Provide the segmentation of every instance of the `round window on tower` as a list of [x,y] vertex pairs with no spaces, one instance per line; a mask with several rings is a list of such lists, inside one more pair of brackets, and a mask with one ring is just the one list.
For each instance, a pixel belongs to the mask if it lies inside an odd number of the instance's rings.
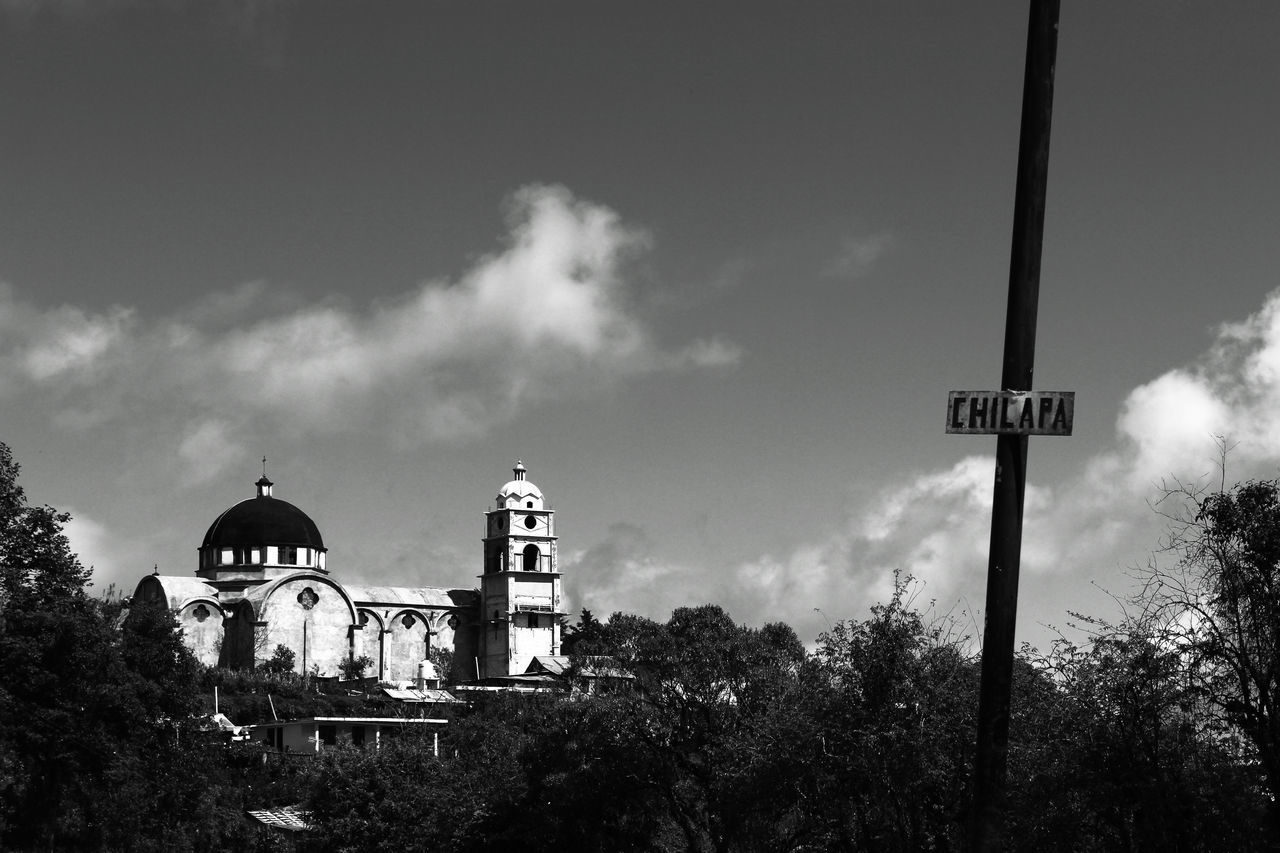
[[533,529],[537,523],[536,516],[530,515],[525,517],[524,521],[524,525],[529,529]]

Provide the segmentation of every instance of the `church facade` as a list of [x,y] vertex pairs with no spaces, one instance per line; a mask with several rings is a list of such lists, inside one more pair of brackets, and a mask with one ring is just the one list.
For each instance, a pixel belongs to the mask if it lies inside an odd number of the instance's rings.
[[211,523],[198,550],[198,565],[193,575],[148,575],[137,584],[134,599],[163,601],[175,614],[188,646],[205,665],[250,668],[269,660],[280,644],[293,650],[297,672],[336,677],[342,662],[365,656],[374,663],[365,673],[389,682],[415,679],[419,665],[435,648],[452,651],[452,681],[470,681],[523,673],[535,656],[559,655],[563,615],[554,516],[539,488],[527,479],[525,467],[517,461],[511,480],[502,486],[486,516],[478,587],[376,586],[344,583],[330,572],[327,549],[318,527],[301,509],[274,496],[274,484],[264,476],[255,483],[256,495],[225,510]]

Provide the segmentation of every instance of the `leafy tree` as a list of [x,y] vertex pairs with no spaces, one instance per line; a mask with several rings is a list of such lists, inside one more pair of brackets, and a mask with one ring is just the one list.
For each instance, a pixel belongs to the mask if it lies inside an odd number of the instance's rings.
[[929,850],[954,849],[961,834],[968,784],[977,682],[977,665],[945,623],[931,624],[910,605],[910,580],[900,578],[890,601],[873,607],[871,617],[860,622],[840,621],[823,635],[788,704],[779,706],[780,718],[771,731],[778,742],[771,761],[762,765],[762,783],[777,779],[787,794],[775,825],[788,831],[787,842],[822,849]]
[[1180,486],[1166,493],[1163,506],[1172,526],[1168,549],[1177,559],[1173,567],[1151,564],[1143,601],[1158,624],[1164,641],[1177,649],[1182,670],[1194,687],[1196,700],[1207,704],[1250,745],[1270,793],[1272,830],[1280,836],[1280,481],[1255,481],[1208,493]]
[[578,624],[565,626],[561,649],[564,655],[576,655],[601,654],[606,635],[604,625],[588,609],[583,608]]
[[[366,655],[361,656],[344,660],[339,664],[339,670],[343,679],[350,680],[355,680],[363,678],[366,669],[373,665],[374,661]],[[290,660],[290,669],[292,665],[292,660]]]
[[182,639],[181,631],[174,615],[161,600],[131,603],[120,630],[120,652],[125,666],[134,675],[133,684],[143,705],[153,713],[174,719],[191,718],[199,709],[199,684],[203,669]]
[[1241,757],[1185,676],[1181,651],[1166,644],[1158,626],[1139,621],[1112,626],[1094,619],[1095,634],[1082,646],[1061,638],[1046,656],[1024,648],[1015,676],[1015,714],[1011,728],[1009,832],[1022,850],[1249,850],[1269,848],[1262,832],[1264,799],[1259,794],[1257,773]]
[[261,668],[268,673],[277,674],[290,673],[294,671],[296,658],[293,650],[285,645],[278,643],[270,659],[262,664]]
[[129,695],[111,688],[110,677],[125,678],[115,647],[115,637],[83,590],[89,575],[71,551],[61,526],[70,518],[48,507],[30,507],[17,480],[19,469],[7,445],[0,444],[0,830],[10,845],[40,844],[49,847],[64,845],[74,839],[102,837],[96,822],[95,779],[105,774],[111,765],[120,730],[141,711]]
[[72,552],[62,528],[69,517],[46,507],[30,507],[17,480],[19,469],[6,445],[0,444],[0,850],[105,850],[143,851],[257,849],[242,817],[245,793],[261,771],[260,763],[232,771],[222,751],[202,742],[191,714],[198,704],[194,687],[199,668],[180,638],[174,618],[163,606],[135,605],[118,628],[119,606],[90,598],[84,591],[89,575]]
[[437,647],[432,647],[428,654],[428,659],[435,667],[444,684],[453,684],[456,677],[454,670],[455,662],[455,654],[453,648]]
[[660,808],[666,824],[679,833],[681,850],[735,850],[752,831],[755,802],[744,802],[738,780],[745,756],[759,749],[754,727],[787,692],[804,659],[804,648],[789,627],[779,624],[756,630],[738,625],[717,605],[677,608],[665,624],[627,614],[614,614],[603,627],[582,619],[595,638],[577,648],[607,653],[636,676],[636,690],[615,697],[615,712],[628,721],[622,727],[632,741],[628,771],[637,788],[653,793],[652,809]]

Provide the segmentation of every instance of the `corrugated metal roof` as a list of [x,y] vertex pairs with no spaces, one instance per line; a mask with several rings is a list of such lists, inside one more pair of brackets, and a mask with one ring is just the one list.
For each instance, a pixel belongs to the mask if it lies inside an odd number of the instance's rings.
[[527,684],[539,685],[543,684],[548,685],[558,685],[557,679],[549,673],[540,672],[538,673],[532,673],[497,676],[493,677],[487,680],[504,683]]
[[[581,661],[577,674],[583,677],[616,678],[629,679],[634,677],[631,673],[620,667],[614,659],[608,656],[584,656]],[[565,675],[570,668],[571,660],[569,656],[560,655],[556,656],[537,656],[532,659],[526,673],[542,672],[558,676]]]
[[453,704],[451,703],[466,704],[457,698],[445,690],[436,688],[393,688],[383,687],[383,692],[391,698],[406,702],[438,703]]
[[288,806],[275,809],[249,810],[247,815],[268,826],[289,831],[304,831],[312,828],[307,819],[308,813],[300,810],[298,806]]

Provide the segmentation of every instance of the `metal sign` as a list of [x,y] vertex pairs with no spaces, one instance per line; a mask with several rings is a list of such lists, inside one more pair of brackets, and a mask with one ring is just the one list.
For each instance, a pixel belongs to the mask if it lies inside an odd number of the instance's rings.
[[949,397],[945,432],[952,434],[991,434],[1068,436],[1072,433],[1074,409],[1074,392],[1018,391],[951,391]]

